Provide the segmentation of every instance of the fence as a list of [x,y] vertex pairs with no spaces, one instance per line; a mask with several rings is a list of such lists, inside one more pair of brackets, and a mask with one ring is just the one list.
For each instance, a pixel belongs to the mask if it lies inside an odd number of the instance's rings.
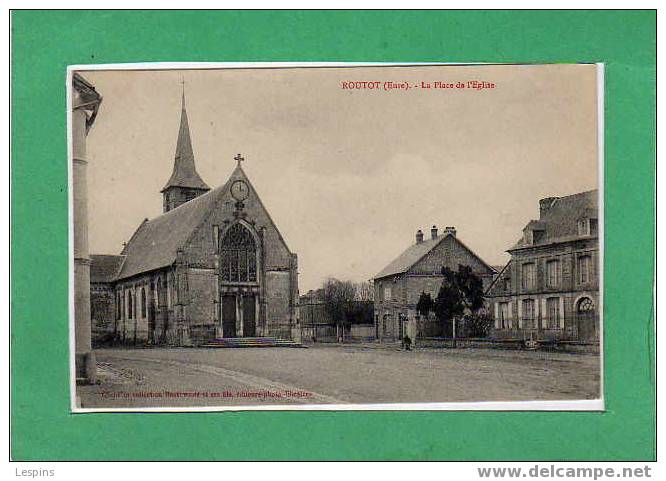
[[[338,329],[336,325],[332,324],[317,324],[313,325],[301,325],[301,337],[303,342],[338,342]],[[344,341],[359,342],[370,342],[376,340],[375,331],[375,324],[354,324],[344,329]]]

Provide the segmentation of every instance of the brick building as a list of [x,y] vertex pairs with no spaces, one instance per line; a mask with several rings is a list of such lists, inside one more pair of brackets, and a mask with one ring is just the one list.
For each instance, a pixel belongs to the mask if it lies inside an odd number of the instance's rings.
[[290,251],[241,166],[242,157],[236,156],[237,166],[225,184],[211,190],[197,174],[183,95],[180,126],[172,175],[162,190],[164,214],[150,220],[145,219],[127,243],[119,256],[92,256],[92,269],[95,281],[91,283],[91,303],[95,312],[93,331],[99,334],[111,332],[116,338],[128,342],[186,345],[221,337],[272,336],[289,339],[297,317],[296,307],[298,298],[297,256]]
[[530,221],[524,229],[521,239],[507,251],[512,257],[487,292],[487,301],[495,322],[492,336],[508,338],[557,339],[597,342],[599,338],[599,264],[598,190],[594,190],[563,197],[551,197],[539,200],[540,214],[539,219]]
[[422,292],[429,293],[434,299],[437,295],[443,279],[441,272],[443,266],[457,271],[459,265],[469,266],[483,281],[484,290],[491,284],[496,271],[479,257],[458,238],[455,228],[449,227],[440,235],[436,226],[432,226],[430,239],[425,240],[421,229],[416,234],[416,242],[401,254],[374,277],[375,326],[377,338],[381,340],[399,340],[410,330],[409,334],[414,337],[428,337],[442,335],[442,324],[432,319],[428,320],[418,319],[416,305]]

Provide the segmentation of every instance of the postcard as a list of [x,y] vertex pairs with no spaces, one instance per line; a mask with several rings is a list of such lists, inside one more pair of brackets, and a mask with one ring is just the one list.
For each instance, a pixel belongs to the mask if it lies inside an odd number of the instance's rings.
[[73,66],[67,71],[70,168],[72,411],[343,410],[602,410],[603,299],[603,65],[591,64],[416,64],[247,64],[161,64]]

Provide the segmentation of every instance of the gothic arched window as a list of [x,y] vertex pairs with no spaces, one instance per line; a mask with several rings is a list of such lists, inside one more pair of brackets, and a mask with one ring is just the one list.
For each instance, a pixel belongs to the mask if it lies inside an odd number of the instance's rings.
[[220,265],[222,280],[228,282],[254,282],[257,280],[256,255],[256,244],[254,238],[248,229],[241,224],[237,223],[230,227],[225,233],[220,245],[221,250],[220,261]]
[[144,318],[146,317],[146,299],[145,288],[141,287],[141,317]]
[[128,319],[132,319],[133,317],[133,304],[132,293],[130,292],[128,292]]

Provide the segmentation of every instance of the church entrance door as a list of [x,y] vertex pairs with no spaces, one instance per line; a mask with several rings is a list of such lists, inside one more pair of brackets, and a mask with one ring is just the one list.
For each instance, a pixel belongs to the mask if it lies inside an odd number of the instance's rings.
[[236,296],[232,295],[222,295],[222,321],[223,337],[227,338],[236,337]]
[[243,296],[243,337],[254,337],[256,334],[256,307],[255,298],[254,294],[249,296]]

